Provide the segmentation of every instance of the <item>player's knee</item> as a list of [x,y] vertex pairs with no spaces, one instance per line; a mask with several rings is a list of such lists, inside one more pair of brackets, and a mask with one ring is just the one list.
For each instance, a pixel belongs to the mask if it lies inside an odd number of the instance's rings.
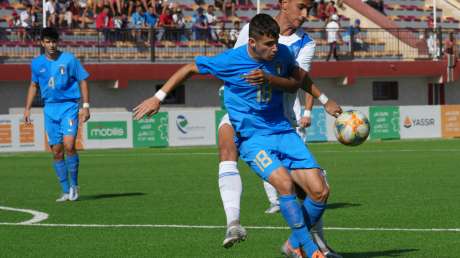
[[324,202],[328,199],[329,195],[329,187],[325,185],[323,187],[313,190],[310,196],[311,199],[316,202]]
[[76,154],[76,150],[74,144],[65,144],[64,147],[66,156],[67,155],[72,155]]
[[53,159],[56,160],[63,160],[64,158],[64,151],[61,149],[53,149]]
[[269,183],[273,185],[280,195],[288,195],[293,193],[294,185],[294,183],[290,177],[290,176],[278,173],[275,173],[271,175],[269,179]]

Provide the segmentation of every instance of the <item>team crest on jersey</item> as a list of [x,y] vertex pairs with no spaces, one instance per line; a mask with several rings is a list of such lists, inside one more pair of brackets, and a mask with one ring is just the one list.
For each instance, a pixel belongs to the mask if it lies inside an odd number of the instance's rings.
[[276,62],[278,63],[275,63],[275,70],[277,74],[277,75],[281,75],[282,71],[282,64],[280,62]]
[[66,68],[65,65],[60,65],[59,67],[59,71],[61,75],[64,75],[65,73]]

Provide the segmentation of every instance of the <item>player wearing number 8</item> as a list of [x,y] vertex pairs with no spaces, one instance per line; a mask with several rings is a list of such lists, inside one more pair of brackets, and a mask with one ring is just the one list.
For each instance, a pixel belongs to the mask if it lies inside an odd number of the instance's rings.
[[[195,74],[211,74],[225,82],[224,102],[237,137],[236,142],[240,152],[240,156],[258,175],[272,184],[280,194],[280,203],[281,213],[292,231],[291,243],[297,243],[309,257],[316,258],[324,257],[310,237],[308,230],[321,216],[325,207],[325,200],[328,194],[327,186],[322,177],[319,166],[284,115],[283,104],[283,90],[294,91],[307,84],[295,79],[299,71],[294,58],[286,46],[278,44],[279,27],[275,20],[266,14],[258,14],[250,21],[248,44],[212,57],[197,57],[194,63],[184,66],[172,76],[156,95],[144,101],[134,109],[134,115],[137,120],[145,115],[156,114],[159,110],[161,100],[172,90],[183,82],[188,77]],[[308,197],[302,205],[296,200],[293,188],[295,182],[312,196],[316,196],[316,202]],[[303,208],[308,215],[305,221]]]

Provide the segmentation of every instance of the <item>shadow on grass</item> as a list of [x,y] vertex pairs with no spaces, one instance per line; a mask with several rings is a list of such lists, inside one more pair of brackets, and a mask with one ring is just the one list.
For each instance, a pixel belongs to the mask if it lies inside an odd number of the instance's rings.
[[327,205],[327,209],[335,209],[346,208],[357,207],[361,206],[361,204],[353,203],[346,203],[340,202],[338,203],[328,203]]
[[132,192],[128,193],[120,193],[102,194],[92,195],[80,196],[79,200],[93,200],[104,199],[113,198],[126,197],[141,196],[146,195],[145,193],[137,192]]
[[343,257],[344,258],[367,258],[388,257],[404,257],[408,254],[406,253],[412,252],[419,251],[419,249],[395,249],[395,250],[375,251],[371,252],[353,253],[340,253]]

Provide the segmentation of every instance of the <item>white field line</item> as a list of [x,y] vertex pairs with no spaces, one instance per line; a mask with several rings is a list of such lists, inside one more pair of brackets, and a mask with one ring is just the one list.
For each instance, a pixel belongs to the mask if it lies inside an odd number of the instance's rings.
[[[219,152],[192,152],[188,153],[184,152],[173,152],[151,153],[113,153],[109,152],[103,153],[85,153],[84,152],[80,153],[81,156],[96,157],[128,157],[151,156],[217,156]],[[419,152],[423,153],[438,152],[460,152],[460,149],[400,149],[371,150],[353,150],[350,149],[346,150],[311,150],[312,154],[321,153],[360,153],[404,153]],[[43,155],[31,154],[27,154],[7,153],[5,154],[0,154],[0,158],[10,157],[23,158],[43,157]]]
[[[217,225],[199,225],[159,224],[58,224],[38,223],[48,218],[48,214],[38,211],[27,209],[22,209],[0,206],[0,210],[28,213],[33,215],[33,218],[29,220],[17,223],[5,222],[0,222],[0,225],[9,226],[23,226],[46,227],[68,227],[91,228],[173,228],[196,229],[225,229],[225,226]],[[325,227],[324,230],[351,231],[395,231],[418,232],[460,232],[460,228],[450,228],[442,229],[440,228],[424,229],[396,228],[362,228],[340,227]],[[274,226],[244,226],[248,229],[275,230],[288,230],[288,227]]]
[[17,212],[28,213],[32,215],[33,216],[32,219],[18,223],[14,223],[12,224],[23,225],[30,225],[36,223],[38,223],[47,219],[48,218],[48,214],[46,213],[28,209],[21,209],[8,207],[0,206],[0,210],[12,211]]
[[[182,225],[143,224],[53,224],[41,223],[33,224],[11,223],[0,223],[0,225],[9,226],[23,226],[44,227],[83,228],[171,228],[194,229],[225,229],[225,226],[201,225]],[[396,228],[360,228],[338,227],[325,227],[324,230],[347,231],[389,231],[412,232],[460,232],[460,228],[447,228],[443,229],[439,228],[425,229]],[[248,229],[267,230],[288,230],[288,227],[272,226],[244,226]]]

